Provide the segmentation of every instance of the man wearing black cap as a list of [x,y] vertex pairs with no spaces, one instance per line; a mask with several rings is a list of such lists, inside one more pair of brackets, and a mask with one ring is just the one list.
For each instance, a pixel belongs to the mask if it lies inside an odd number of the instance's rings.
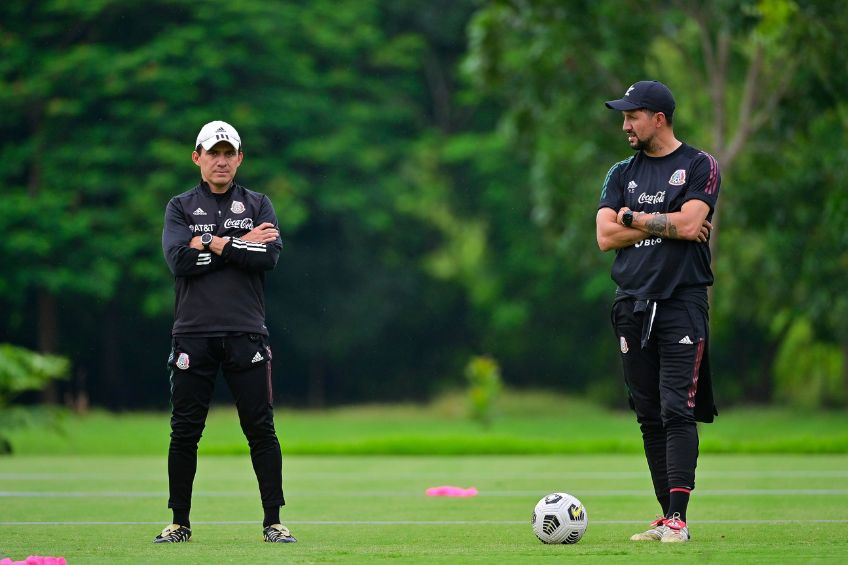
[[618,286],[612,310],[612,321],[618,341],[630,403],[640,424],[646,457],[662,515],[645,531],[630,537],[635,541],[686,542],[690,538],[686,515],[690,492],[694,489],[698,447],[697,421],[712,422],[717,413],[713,401],[708,349],[709,336],[707,287],[713,284],[709,239],[720,186],[720,172],[714,157],[677,140],[672,129],[675,100],[666,85],[656,81],[640,81],[629,87],[621,99],[606,102],[606,107],[623,112],[623,130],[636,154],[612,166],[604,182],[596,218],[597,243],[602,251],[616,250],[611,275]]
[[169,496],[168,506],[173,512],[173,522],[154,538],[154,543],[177,543],[189,541],[192,533],[189,519],[198,448],[219,370],[233,394],[242,430],[246,437],[264,511],[263,534],[266,542],[289,543],[297,541],[280,521],[280,507],[285,504],[282,487],[282,457],[273,421],[271,367],[272,354],[265,323],[264,274],[275,267],[282,248],[276,216],[270,199],[233,181],[244,157],[240,136],[232,125],[222,121],[212,121],[203,126],[196,139],[192,160],[199,168],[201,183],[172,199],[167,204],[162,240],[165,259],[175,278],[175,319],[172,331],[172,348],[168,362],[171,388],[171,437],[168,458]]

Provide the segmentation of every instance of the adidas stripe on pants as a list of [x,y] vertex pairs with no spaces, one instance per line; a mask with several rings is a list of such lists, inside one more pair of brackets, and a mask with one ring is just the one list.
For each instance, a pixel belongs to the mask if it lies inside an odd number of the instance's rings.
[[[677,299],[657,301],[655,311],[651,306],[645,311],[640,311],[634,299],[622,299],[613,304],[612,321],[618,339],[624,375],[630,402],[641,428],[645,452],[657,498],[667,504],[671,488],[694,489],[699,440],[696,424],[696,399],[700,401],[705,396],[697,394],[699,385],[711,386],[709,375],[704,375],[708,337],[708,314],[705,308],[694,302]],[[700,407],[713,412],[711,389],[707,398],[711,406]],[[643,338],[647,338],[643,349]]]
[[273,421],[271,371],[271,352],[266,336],[254,334],[240,334],[226,337],[197,337],[177,336],[173,338],[173,348],[168,364],[171,382],[171,438],[168,459],[169,487],[169,508],[186,509],[191,507],[192,488],[197,466],[197,447],[204,428],[218,373],[220,369],[235,401],[242,430],[247,440],[263,507],[281,506],[285,504],[282,486],[282,463],[281,452]]

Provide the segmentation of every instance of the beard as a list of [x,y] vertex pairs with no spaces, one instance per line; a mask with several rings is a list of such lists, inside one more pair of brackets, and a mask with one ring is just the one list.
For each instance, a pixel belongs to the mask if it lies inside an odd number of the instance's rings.
[[643,140],[634,134],[635,141],[629,143],[630,147],[635,151],[639,151],[643,150],[650,149],[650,140]]
[[654,137],[647,139],[642,139],[634,134],[632,134],[635,140],[635,141],[629,143],[630,147],[635,151],[642,151],[650,153],[656,149],[654,141],[656,141]]

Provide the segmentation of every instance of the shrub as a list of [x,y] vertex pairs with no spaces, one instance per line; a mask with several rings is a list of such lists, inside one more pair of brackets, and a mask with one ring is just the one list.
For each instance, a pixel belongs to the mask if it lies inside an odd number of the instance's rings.
[[494,415],[495,402],[502,389],[502,383],[499,366],[495,360],[487,356],[475,356],[469,362],[465,370],[465,376],[469,383],[468,395],[471,417],[487,428],[491,425]]
[[2,433],[7,430],[32,424],[45,418],[42,413],[27,407],[12,407],[12,400],[19,394],[26,391],[41,390],[53,379],[67,378],[70,365],[67,359],[59,356],[39,354],[24,348],[8,344],[0,344],[0,454],[11,453],[11,443]]

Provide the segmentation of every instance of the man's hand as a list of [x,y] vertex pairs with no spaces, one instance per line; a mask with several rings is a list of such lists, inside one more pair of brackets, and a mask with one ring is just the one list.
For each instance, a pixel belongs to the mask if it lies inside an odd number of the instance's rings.
[[622,207],[618,212],[617,214],[616,221],[619,225],[624,225],[623,222],[623,215],[630,210],[628,207]]
[[268,244],[274,241],[279,237],[279,232],[272,223],[264,222],[245,234],[238,238],[245,241]]
[[700,230],[697,240],[702,243],[707,242],[709,239],[712,228],[712,224],[705,219],[702,224]]

